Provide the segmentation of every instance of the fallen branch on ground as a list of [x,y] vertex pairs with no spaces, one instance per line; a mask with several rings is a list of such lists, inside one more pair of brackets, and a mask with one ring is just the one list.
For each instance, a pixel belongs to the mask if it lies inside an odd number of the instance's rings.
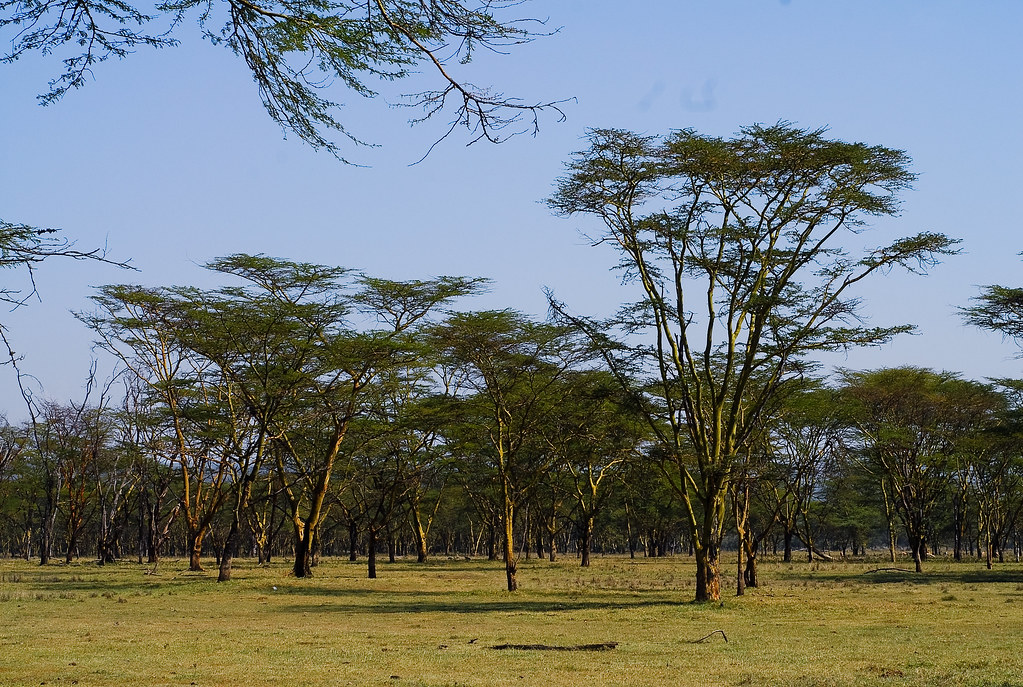
[[863,575],[880,572],[901,572],[910,573],[914,572],[912,570],[894,567],[886,567],[884,568],[879,568],[871,570],[865,571]]
[[618,646],[618,642],[607,642],[603,643],[566,646],[562,646],[538,644],[510,644],[494,645],[489,648],[499,650],[508,650],[506,649],[521,650],[556,651],[600,651],[613,650]]
[[689,643],[701,643],[708,639],[714,635],[720,633],[722,637],[727,644],[728,641],[727,636],[723,630],[718,629],[713,631],[707,635],[699,639],[690,641]]

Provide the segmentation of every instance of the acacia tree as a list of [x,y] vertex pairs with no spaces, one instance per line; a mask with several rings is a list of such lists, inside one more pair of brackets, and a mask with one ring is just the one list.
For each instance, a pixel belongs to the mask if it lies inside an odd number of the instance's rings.
[[919,368],[903,367],[864,372],[846,372],[843,389],[865,456],[884,479],[897,513],[904,526],[917,572],[921,572],[927,543],[933,534],[933,517],[936,508],[948,491],[956,454],[971,437],[992,426],[997,414],[1004,406],[1004,399],[988,385],[961,380],[951,373],[938,373]]
[[436,116],[450,116],[448,133],[463,126],[473,141],[483,139],[495,142],[523,130],[536,130],[539,113],[550,108],[560,114],[557,103],[528,103],[472,84],[457,73],[480,50],[499,52],[540,35],[543,23],[509,16],[520,0],[485,0],[477,4],[458,0],[369,0],[299,0],[170,0],[147,5],[116,0],[48,0],[26,3],[16,0],[1,0],[0,28],[11,31],[11,51],[0,56],[0,62],[11,62],[30,52],[66,54],[63,73],[51,81],[49,91],[39,97],[43,105],[57,101],[69,90],[83,87],[96,64],[111,57],[124,58],[138,46],[168,47],[176,45],[188,17],[195,17],[202,35],[242,56],[251,73],[266,111],[288,132],[293,132],[315,148],[324,148],[343,160],[335,134],[355,145],[363,142],[336,117],[341,105],[320,94],[335,82],[352,94],[372,99],[377,94],[375,81],[383,83],[407,78],[423,66],[437,78],[438,86],[405,97],[405,104],[420,111],[412,123]]
[[[771,456],[770,491],[784,530],[784,561],[791,561],[792,536],[798,537],[806,547],[808,562],[812,562],[814,555],[825,557],[821,552],[815,550],[809,512],[828,469],[833,463],[846,427],[835,390],[811,385],[786,398],[777,417],[770,425]],[[798,526],[802,520],[802,532]]]
[[496,486],[508,591],[517,591],[517,556],[514,550],[514,526],[517,510],[527,499],[555,458],[542,443],[541,427],[546,417],[560,401],[566,388],[558,382],[587,355],[566,327],[534,322],[512,310],[453,314],[445,323],[434,331],[433,343],[464,376],[467,395],[463,408],[468,426],[467,438],[471,437],[462,450],[462,455],[472,460],[486,463],[484,471]]
[[[556,459],[555,470],[563,475],[563,485],[555,484],[554,489],[565,488],[574,505],[571,515],[579,535],[580,563],[582,567],[589,567],[594,528],[597,517],[603,514],[622,476],[639,455],[645,428],[635,411],[634,405],[614,379],[604,371],[584,371],[566,376],[561,385],[565,391],[556,394],[560,401],[541,430],[546,444]],[[553,536],[556,504],[544,514],[544,528]],[[554,539],[551,535],[551,553],[554,554]]]
[[147,442],[147,448],[156,451],[155,460],[174,468],[177,478],[170,486],[180,507],[170,519],[182,516],[186,529],[191,571],[202,571],[201,556],[204,539],[223,502],[223,484],[228,472],[228,464],[216,450],[218,437],[208,431],[208,400],[217,396],[219,380],[210,374],[210,362],[189,348],[181,336],[181,303],[179,295],[170,289],[125,285],[107,285],[91,298],[98,308],[96,313],[75,313],[77,317],[99,336],[97,345],[116,356],[145,388],[148,402],[155,411],[147,430],[160,437]]
[[[366,415],[374,383],[381,374],[411,364],[420,355],[416,327],[426,320],[433,310],[455,298],[472,293],[479,287],[479,280],[457,277],[441,277],[433,280],[404,282],[361,276],[351,285],[336,284],[330,291],[334,315],[316,327],[309,339],[316,351],[303,373],[305,381],[294,414],[280,430],[275,453],[284,493],[290,504],[296,539],[295,575],[300,577],[310,575],[317,531],[324,515],[330,481],[342,451],[342,444],[353,421]],[[357,313],[375,326],[359,327],[353,318]]]
[[376,578],[376,548],[381,533],[386,533],[393,557],[393,530],[398,512],[409,507],[420,563],[426,559],[426,534],[421,513],[422,481],[439,458],[436,448],[442,423],[450,418],[450,406],[444,396],[436,396],[436,381],[433,376],[434,351],[425,342],[431,314],[443,303],[478,290],[486,280],[445,278],[430,282],[414,281],[402,282],[363,278],[364,289],[356,298],[357,305],[390,328],[390,332],[381,332],[395,348],[391,365],[379,367],[364,396],[363,411],[355,429],[359,440],[349,443],[342,466],[347,478],[350,522],[361,522],[367,536],[369,578]]
[[233,551],[239,544],[242,522],[248,512],[254,484],[264,473],[272,442],[281,437],[292,420],[296,405],[308,387],[310,370],[316,369],[315,357],[321,352],[316,341],[336,318],[343,316],[344,306],[336,301],[337,281],[346,271],[257,256],[239,254],[218,259],[206,264],[211,271],[238,278],[242,284],[225,286],[214,290],[176,289],[177,311],[172,333],[185,347],[211,363],[211,367],[222,379],[220,396],[212,399],[206,416],[230,471],[230,526],[220,558],[218,581],[230,580]]
[[350,496],[367,535],[370,578],[375,577],[375,548],[380,532],[394,533],[396,516],[405,510],[416,546],[418,563],[425,562],[428,554],[427,539],[433,518],[441,504],[445,475],[444,446],[441,433],[446,424],[454,421],[450,398],[437,392],[426,354],[408,364],[399,366],[380,375],[367,406],[367,420],[359,424],[368,439],[357,451],[349,453],[345,466],[352,476]]
[[897,194],[914,180],[903,151],[827,139],[824,130],[805,130],[783,123],[745,127],[731,140],[680,129],[660,138],[611,129],[591,130],[588,149],[574,155],[548,204],[560,215],[593,215],[604,225],[593,243],[613,246],[626,282],[639,287],[639,297],[605,322],[571,315],[552,298],[553,307],[589,334],[622,384],[632,387],[634,378],[647,401],[642,406],[662,451],[676,464],[680,478],[676,485],[685,507],[697,561],[696,597],[700,602],[720,597],[719,553],[729,487],[735,466],[755,434],[766,405],[785,381],[803,371],[807,357],[819,352],[884,342],[910,327],[871,327],[863,325],[852,290],[862,279],[898,266],[917,272],[953,250],[955,241],[937,233],[922,233],[854,254],[842,246],[862,232],[866,218],[897,214]]

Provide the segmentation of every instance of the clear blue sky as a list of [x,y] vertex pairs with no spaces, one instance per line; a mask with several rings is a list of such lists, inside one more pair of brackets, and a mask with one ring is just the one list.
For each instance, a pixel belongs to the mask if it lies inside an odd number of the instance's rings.
[[[747,123],[789,120],[806,127],[829,126],[834,137],[900,148],[912,155],[919,181],[904,197],[904,212],[877,236],[933,230],[962,238],[963,255],[949,259],[925,278],[887,277],[862,291],[874,324],[913,322],[920,332],[884,348],[828,360],[854,369],[907,364],[960,371],[968,378],[1023,375],[1013,343],[962,326],[955,312],[985,283],[1023,284],[1018,253],[1023,247],[1015,199],[1023,183],[1023,40],[1023,3],[1007,0],[980,3],[821,0],[691,1],[534,0],[521,6],[522,14],[545,17],[560,32],[500,56],[483,55],[458,73],[470,80],[528,100],[577,99],[565,106],[567,121],[542,120],[540,134],[493,146],[453,136],[415,167],[445,122],[407,127],[410,112],[387,106],[393,95],[365,102],[338,89],[329,95],[347,104],[341,116],[353,131],[381,147],[346,151],[361,167],[345,166],[283,134],[265,113],[243,63],[227,50],[206,44],[192,25],[180,27],[181,47],[159,51],[141,49],[127,59],[98,65],[93,82],[46,109],[34,103],[61,65],[53,57],[31,56],[0,70],[0,218],[62,229],[84,249],[107,244],[113,257],[130,259],[141,273],[122,272],[94,264],[49,260],[37,273],[42,300],[3,316],[26,371],[36,375],[46,395],[62,401],[78,396],[91,356],[90,335],[68,312],[87,308],[92,286],[115,282],[212,285],[199,264],[215,256],[244,251],[347,266],[395,279],[457,274],[490,276],[496,285],[475,307],[512,307],[543,316],[547,285],[579,312],[608,313],[622,300],[608,251],[589,247],[578,231],[596,229],[585,220],[558,219],[541,202],[588,127],[618,127],[653,134],[684,127],[726,136]],[[9,366],[0,368],[0,409],[13,419],[23,417]],[[0,273],[5,284],[20,284],[20,273]]]

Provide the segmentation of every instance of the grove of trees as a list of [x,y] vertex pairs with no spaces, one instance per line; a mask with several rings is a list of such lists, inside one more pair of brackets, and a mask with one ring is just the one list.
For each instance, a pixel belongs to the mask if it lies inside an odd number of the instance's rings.
[[[515,591],[520,558],[574,555],[587,567],[596,553],[693,557],[698,602],[721,597],[721,550],[737,550],[737,593],[758,585],[757,562],[766,553],[812,560],[883,550],[895,560],[906,547],[918,572],[934,554],[981,557],[989,566],[1020,553],[1019,529],[1023,498],[1023,384],[1012,380],[966,381],[953,372],[904,367],[823,375],[815,357],[820,352],[882,343],[911,327],[867,325],[855,287],[896,267],[918,272],[956,251],[955,240],[933,232],[904,237],[857,252],[870,218],[895,215],[900,191],[914,178],[902,151],[827,139],[824,132],[784,124],[748,127],[729,140],[685,130],[658,137],[595,129],[547,202],[558,213],[598,222],[597,244],[613,246],[632,298],[608,319],[580,316],[550,293],[551,317],[544,322],[511,309],[472,311],[470,298],[487,284],[472,276],[392,281],[337,267],[241,253],[216,259],[206,266],[221,282],[220,287],[110,285],[97,288],[91,309],[76,314],[119,365],[108,381],[91,369],[81,399],[65,404],[26,398],[30,416],[25,422],[0,421],[0,555],[38,559],[89,557],[101,565],[128,558],[155,567],[165,555],[185,556],[194,571],[214,559],[225,582],[236,556],[289,557],[295,577],[314,576],[321,555],[365,557],[370,578],[379,575],[378,556],[482,556],[503,562],[508,591]],[[1018,335],[1011,290],[991,286],[964,315],[968,322]],[[11,244],[28,267],[41,236],[10,226]]]

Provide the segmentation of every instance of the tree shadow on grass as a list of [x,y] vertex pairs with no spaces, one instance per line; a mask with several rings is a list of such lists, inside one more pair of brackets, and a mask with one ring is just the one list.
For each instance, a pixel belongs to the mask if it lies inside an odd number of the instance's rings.
[[829,572],[815,571],[811,573],[794,571],[776,574],[777,578],[788,580],[809,580],[842,583],[854,582],[860,584],[886,584],[901,583],[923,585],[950,583],[975,584],[988,583],[1000,583],[1023,584],[1023,568],[1016,566],[1009,568],[995,568],[991,570],[971,568],[958,569],[954,568],[928,570],[925,565],[924,572],[918,573],[911,570],[888,570],[882,569],[859,572]]
[[567,595],[552,595],[548,598],[509,596],[502,598],[475,598],[475,594],[423,591],[407,592],[364,589],[331,590],[315,589],[290,589],[285,593],[323,597],[330,602],[298,603],[280,606],[279,610],[287,612],[353,613],[386,614],[443,613],[460,614],[523,613],[551,613],[593,610],[628,609],[687,605],[681,601],[662,597],[652,598],[647,594],[637,597],[602,599],[589,595],[585,598],[573,598]]

